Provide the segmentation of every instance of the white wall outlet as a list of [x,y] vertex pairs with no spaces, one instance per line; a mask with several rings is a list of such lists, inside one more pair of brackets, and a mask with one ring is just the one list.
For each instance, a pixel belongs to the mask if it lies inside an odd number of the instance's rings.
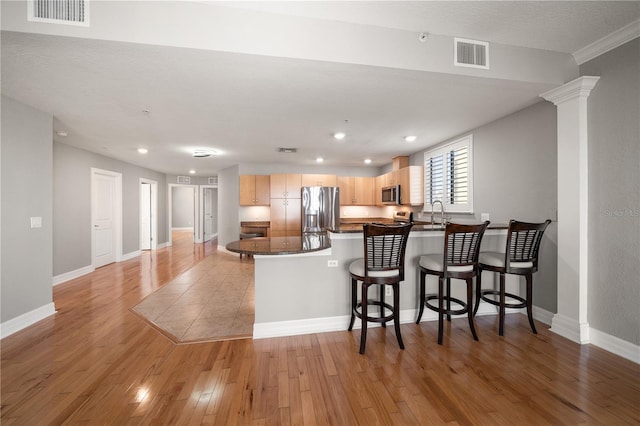
[[328,265],[326,266],[331,267],[338,267],[338,260],[328,260]]
[[385,289],[385,296],[392,296],[392,287],[388,286],[386,286]]
[[31,217],[30,220],[31,228],[41,228],[42,226],[42,217]]
[[489,221],[490,219],[490,214],[488,213],[481,213],[481,221]]

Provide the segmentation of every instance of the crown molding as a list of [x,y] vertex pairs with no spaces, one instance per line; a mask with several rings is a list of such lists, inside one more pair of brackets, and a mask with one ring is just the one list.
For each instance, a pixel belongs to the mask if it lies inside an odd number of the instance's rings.
[[640,36],[640,18],[606,36],[580,49],[573,53],[573,56],[577,64],[580,65],[592,59],[618,47],[623,44]]

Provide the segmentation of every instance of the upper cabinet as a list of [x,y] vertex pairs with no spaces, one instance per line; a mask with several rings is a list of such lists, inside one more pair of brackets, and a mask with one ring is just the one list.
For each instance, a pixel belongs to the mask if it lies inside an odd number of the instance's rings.
[[397,171],[398,173],[398,177],[401,193],[401,204],[415,206],[423,204],[423,166],[408,166]]
[[246,206],[263,205],[267,206],[270,205],[270,175],[240,175],[240,206]]
[[375,205],[376,203],[375,195],[376,185],[376,178],[372,177],[338,177],[338,185],[340,189],[340,205],[344,206],[351,205]]
[[337,175],[315,174],[302,174],[302,186],[325,186],[334,187],[338,186]]
[[270,186],[271,198],[275,198],[279,199],[284,198],[290,198],[301,199],[302,175],[298,174],[271,174]]

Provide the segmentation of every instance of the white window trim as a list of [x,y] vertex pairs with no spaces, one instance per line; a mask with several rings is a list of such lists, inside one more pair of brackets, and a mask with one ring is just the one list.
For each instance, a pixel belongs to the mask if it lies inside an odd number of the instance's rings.
[[[473,208],[474,179],[473,178],[473,135],[470,134],[465,136],[431,150],[424,153],[424,162],[425,168],[427,159],[438,155],[442,155],[461,146],[467,145],[469,159],[468,172],[468,187],[469,189],[468,202],[464,204],[454,205],[448,203],[444,203],[444,208],[445,212],[462,213],[474,213]],[[426,182],[427,174],[425,169],[424,177],[424,200],[423,212],[430,213],[434,211],[432,204],[428,202],[427,190],[431,186]],[[438,207],[436,207],[436,212],[438,211]]]

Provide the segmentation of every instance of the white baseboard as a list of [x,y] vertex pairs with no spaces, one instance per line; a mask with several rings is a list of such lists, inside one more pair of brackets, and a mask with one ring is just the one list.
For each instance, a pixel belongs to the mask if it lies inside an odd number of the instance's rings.
[[55,314],[55,306],[53,302],[35,309],[12,319],[0,324],[0,340],[23,329],[51,315]]
[[[534,319],[550,326],[551,326],[553,318],[555,314],[549,311],[543,309],[533,305],[533,315]],[[521,314],[526,315],[526,310],[522,310]]]
[[120,260],[121,261],[126,261],[132,259],[141,255],[141,250],[136,250],[136,251],[125,254],[123,254]]
[[589,328],[588,323],[581,324],[573,319],[560,314],[555,314],[552,319],[551,324],[551,331],[579,344],[585,344],[590,343],[589,338]]
[[163,242],[165,243],[161,243],[157,245],[157,249],[161,249],[169,246],[169,243],[167,242]]
[[61,274],[54,276],[52,280],[52,285],[55,286],[71,280],[93,272],[95,269],[90,265],[71,271]]
[[636,363],[636,364],[640,364],[640,346],[626,341],[592,328],[590,330],[590,339],[592,344],[612,353]]

